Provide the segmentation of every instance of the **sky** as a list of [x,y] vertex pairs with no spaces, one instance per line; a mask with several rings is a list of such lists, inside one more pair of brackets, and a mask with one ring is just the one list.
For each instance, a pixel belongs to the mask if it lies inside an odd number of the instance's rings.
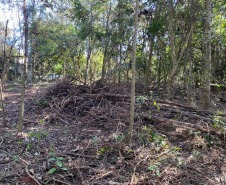
[[[1,22],[5,25],[7,20],[9,20],[8,24],[8,28],[14,30],[15,28],[19,28],[18,25],[19,20],[18,19],[18,10],[17,6],[13,6],[12,4],[7,4],[9,3],[6,4],[0,3],[0,22]],[[20,16],[21,14],[23,12],[20,12]],[[21,9],[20,11],[22,11]]]
[[[11,42],[14,43],[14,40],[20,37],[19,21],[18,14],[18,7],[11,4],[5,3],[7,4],[0,3],[0,22],[3,23],[4,27],[5,27],[7,19],[8,21],[8,30],[12,30],[8,32],[8,38],[9,38],[7,42],[10,44]],[[22,9],[20,9],[20,13],[19,11],[21,21],[23,21],[23,18],[21,17],[22,13]],[[21,43],[20,39],[18,40],[17,41],[16,46],[20,45]],[[18,47],[14,48],[17,49],[17,48]],[[23,52],[22,50],[21,52]]]

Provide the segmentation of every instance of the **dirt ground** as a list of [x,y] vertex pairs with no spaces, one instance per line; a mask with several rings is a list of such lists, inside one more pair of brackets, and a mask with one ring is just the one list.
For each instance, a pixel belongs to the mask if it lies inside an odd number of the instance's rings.
[[[115,84],[94,84],[91,88],[84,85],[79,85],[69,81],[65,80],[52,85],[43,83],[27,87],[25,99],[24,133],[17,133],[17,126],[19,115],[20,86],[14,83],[8,84],[4,93],[8,128],[4,128],[0,119],[0,184],[53,184],[86,185],[90,184],[103,185],[127,184],[136,185],[141,184],[176,185],[180,184],[187,185],[195,184],[200,185],[209,184],[207,185],[226,184],[225,136],[221,128],[225,129],[225,116],[217,113],[217,109],[208,112],[183,106],[186,102],[181,98],[176,99],[179,105],[154,100],[158,98],[154,92],[152,97],[139,96],[137,91],[136,104],[136,117],[132,142],[125,141],[128,128],[130,99],[129,94],[129,86],[124,85],[120,87]],[[212,108],[225,108],[225,104],[217,102]],[[166,122],[153,121],[155,117],[165,118]],[[177,125],[168,123],[168,119],[178,121]],[[191,125],[196,125],[198,129],[190,128]],[[189,127],[180,123],[191,123]],[[208,128],[211,133],[203,128]],[[161,100],[165,99],[162,94]]]

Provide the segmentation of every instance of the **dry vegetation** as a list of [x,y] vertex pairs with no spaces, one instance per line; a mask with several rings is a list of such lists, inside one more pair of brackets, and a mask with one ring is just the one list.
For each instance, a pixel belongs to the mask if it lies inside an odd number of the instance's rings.
[[[30,87],[27,91],[25,109],[25,126],[23,134],[17,134],[16,127],[18,112],[17,102],[20,94],[8,86],[6,103],[8,124],[9,128],[4,129],[1,124],[0,141],[0,184],[7,184],[107,184],[111,185],[118,184],[195,184],[226,184],[225,134],[223,130],[225,126],[225,115],[215,111],[206,111],[193,107],[185,106],[183,99],[178,99],[179,104],[156,99],[154,91],[153,97],[136,96],[136,119],[132,142],[128,145],[125,139],[127,133],[129,117],[129,86],[123,85],[119,87],[115,84],[108,84],[102,85],[95,83],[92,88],[82,85],[76,85],[71,81],[65,80],[48,87],[47,89]],[[219,106],[224,107],[223,103]]]

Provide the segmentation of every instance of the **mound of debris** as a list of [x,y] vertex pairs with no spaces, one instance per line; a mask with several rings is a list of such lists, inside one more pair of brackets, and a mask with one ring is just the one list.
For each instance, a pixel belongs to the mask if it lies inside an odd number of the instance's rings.
[[[34,164],[29,164],[31,169],[40,169],[35,171],[37,177],[36,180],[43,183],[48,182],[53,184],[145,184],[220,184],[223,180],[225,164],[223,155],[224,151],[223,147],[225,143],[219,138],[223,135],[220,129],[211,127],[213,113],[217,115],[216,112],[207,111],[176,103],[167,101],[159,100],[137,94],[136,99],[136,112],[133,139],[130,144],[125,142],[129,121],[130,95],[130,89],[128,85],[106,84],[94,83],[91,87],[86,85],[79,85],[69,80],[63,80],[49,87],[32,107],[33,110],[39,110],[41,116],[44,124],[40,124],[48,134],[44,140],[44,145],[39,140],[32,146],[39,146],[39,159],[33,160]],[[224,114],[218,115],[219,119],[223,118]],[[58,164],[54,161],[58,159],[62,159]],[[56,170],[53,174],[49,173],[52,169]],[[211,141],[216,147],[212,149]],[[46,155],[48,159],[46,164]]]
[[[37,103],[38,106],[48,108],[48,115],[45,119],[51,123],[62,121],[65,123],[74,122],[81,119],[86,120],[85,123],[95,121],[96,124],[102,124],[104,119],[107,122],[112,122],[114,119],[119,120],[124,123],[128,123],[129,114],[130,96],[129,92],[130,92],[129,86],[119,86],[116,84],[107,84],[103,85],[99,83],[95,83],[91,87],[87,85],[78,85],[67,79],[62,80],[47,88],[44,94]],[[200,109],[172,102],[160,100],[154,100],[144,96],[136,96],[136,119],[148,120],[156,123],[160,123],[188,129],[200,131],[205,133],[209,133],[221,136],[223,136],[222,130],[217,128],[211,128],[209,124],[212,122],[213,114],[222,118],[225,114]],[[91,115],[93,119],[89,119]],[[117,114],[113,113],[117,112]]]

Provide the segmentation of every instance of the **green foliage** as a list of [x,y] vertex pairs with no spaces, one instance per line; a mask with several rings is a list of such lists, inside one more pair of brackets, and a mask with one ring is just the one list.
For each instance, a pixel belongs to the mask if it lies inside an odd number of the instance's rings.
[[113,133],[113,137],[114,137],[116,143],[120,143],[121,141],[125,139],[125,138],[124,134],[118,134],[120,135]]
[[111,150],[111,148],[108,148],[102,147],[100,151],[99,152],[100,154],[104,154]]
[[37,105],[39,106],[43,106],[47,104],[48,102],[48,100],[36,100]]
[[41,138],[45,139],[47,137],[48,133],[46,132],[42,132],[38,133],[28,133],[28,136],[31,137],[35,137],[39,140],[43,139]]
[[155,176],[160,176],[160,165],[162,165],[158,162],[152,162],[154,163],[150,165],[147,169],[147,170],[152,172],[154,175]]
[[51,174],[55,172],[56,170],[56,168],[51,168],[48,173]]
[[226,122],[223,118],[219,116],[213,115],[212,122],[211,126],[214,128],[222,129],[221,130],[223,133],[226,129]]
[[143,96],[138,96],[140,97],[137,97],[135,101],[136,101],[137,104],[135,105],[137,105],[139,109],[141,109],[143,105],[148,106],[147,100],[148,101],[147,97]]
[[149,33],[152,34],[157,34],[165,25],[166,21],[166,17],[162,18],[161,17],[157,17],[156,19],[150,21],[150,25],[148,29]]
[[151,143],[155,148],[157,150],[159,150],[161,148],[168,148],[167,141],[155,131],[155,130],[151,125],[149,128],[145,126],[145,127],[142,128],[142,132],[138,139],[141,141],[144,146],[149,146]]
[[64,157],[59,157],[54,153],[50,153],[48,154],[52,157],[48,159],[48,163],[49,162],[54,166],[56,166],[52,168],[47,172],[50,174],[51,174],[60,170],[68,171],[66,170],[68,170],[64,165],[62,161],[64,160]]
[[17,156],[13,156],[14,161],[16,162],[20,161],[19,160]]

